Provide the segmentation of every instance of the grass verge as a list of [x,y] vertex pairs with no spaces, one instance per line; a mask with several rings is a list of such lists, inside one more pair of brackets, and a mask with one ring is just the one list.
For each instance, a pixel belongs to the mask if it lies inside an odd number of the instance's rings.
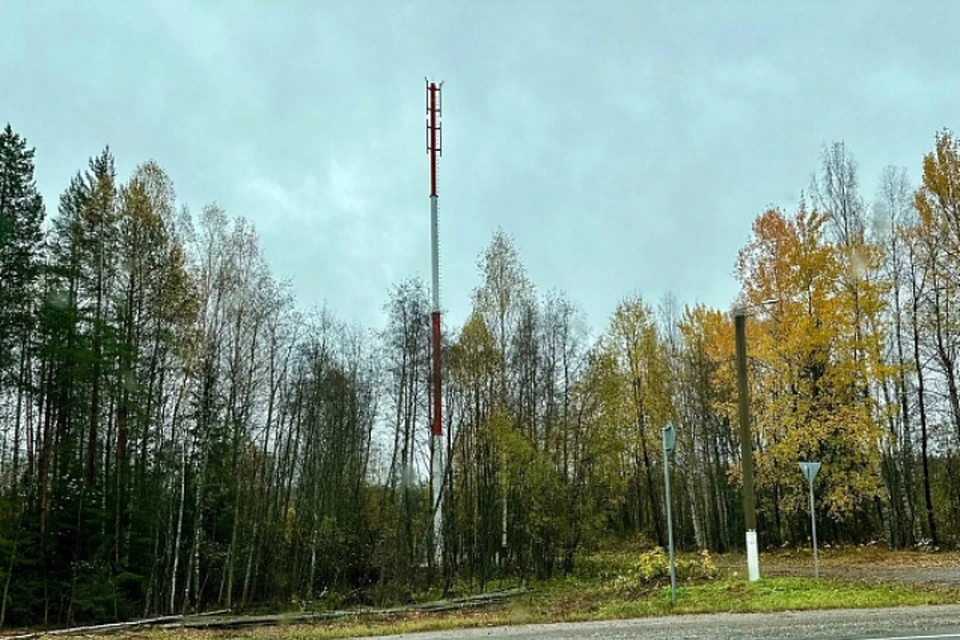
[[499,608],[479,611],[438,614],[413,614],[372,620],[368,619],[338,622],[329,625],[281,627],[234,632],[171,633],[179,640],[189,636],[191,640],[221,639],[228,637],[267,638],[286,640],[316,640],[517,624],[615,619],[666,615],[735,612],[766,612],[823,609],[879,607],[960,603],[960,590],[902,585],[884,585],[834,580],[790,577],[768,578],[752,584],[739,578],[727,577],[711,581],[678,587],[677,604],[670,603],[669,587],[659,583],[639,591],[619,588],[600,581],[559,580]]
[[725,579],[701,585],[678,588],[676,605],[670,605],[669,589],[662,589],[653,597],[643,600],[610,603],[602,606],[598,613],[600,618],[636,617],[674,613],[763,612],[850,608],[883,607],[959,603],[960,594],[959,590],[899,585],[883,585],[823,579],[782,577],[763,579],[753,584],[739,579]]
[[[584,554],[574,575],[534,585],[534,590],[497,607],[441,613],[410,612],[373,617],[369,614],[322,625],[291,625],[231,630],[146,630],[124,634],[144,640],[225,640],[229,638],[253,638],[269,640],[316,640],[505,625],[616,619],[680,614],[764,612],[919,605],[960,604],[960,586],[941,584],[914,582],[889,569],[944,568],[955,572],[960,566],[960,553],[893,552],[873,547],[825,549],[820,564],[835,576],[819,580],[790,574],[786,569],[810,567],[810,550],[788,549],[764,553],[764,565],[771,572],[759,582],[747,583],[740,572],[745,560],[735,554],[717,557],[716,565],[708,553],[683,553],[678,556],[679,587],[677,604],[670,603],[667,558],[661,549],[629,543]],[[439,593],[423,592],[414,599],[420,601],[439,597]],[[456,595],[468,595],[470,586],[459,585]]]

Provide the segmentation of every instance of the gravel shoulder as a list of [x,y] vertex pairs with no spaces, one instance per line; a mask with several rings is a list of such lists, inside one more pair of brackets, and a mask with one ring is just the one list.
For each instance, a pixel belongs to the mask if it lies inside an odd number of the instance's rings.
[[[822,577],[870,582],[953,587],[960,585],[960,553],[889,552],[885,550],[865,548],[840,550],[825,549],[820,558],[820,573]],[[760,556],[761,576],[812,577],[813,571],[812,553],[808,550],[795,550],[788,552],[770,552]],[[715,563],[717,567],[728,572],[746,573],[746,561],[744,556],[736,554],[726,554],[716,558]]]

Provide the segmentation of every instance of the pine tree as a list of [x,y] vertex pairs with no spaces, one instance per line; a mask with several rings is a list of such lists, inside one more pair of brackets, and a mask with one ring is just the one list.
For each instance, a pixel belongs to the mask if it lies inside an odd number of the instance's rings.
[[0,134],[0,401],[13,398],[13,414],[5,428],[12,430],[12,452],[8,461],[0,458],[0,469],[9,470],[15,485],[9,501],[4,500],[4,513],[8,518],[0,532],[0,560],[4,575],[0,595],[0,627],[8,617],[8,604],[16,599],[10,587],[14,570],[23,560],[25,548],[19,531],[8,525],[22,521],[24,507],[20,491],[22,451],[27,448],[27,433],[23,427],[23,416],[29,403],[30,337],[33,321],[32,311],[39,269],[39,253],[42,239],[41,224],[44,213],[43,203],[34,180],[34,150],[7,124]]
[[18,361],[24,357],[23,349],[31,321],[31,304],[34,296],[39,264],[38,255],[42,238],[41,227],[44,211],[42,198],[37,190],[34,178],[34,149],[28,148],[26,139],[16,134],[8,123],[0,134],[0,390],[8,386],[11,380],[20,380]]

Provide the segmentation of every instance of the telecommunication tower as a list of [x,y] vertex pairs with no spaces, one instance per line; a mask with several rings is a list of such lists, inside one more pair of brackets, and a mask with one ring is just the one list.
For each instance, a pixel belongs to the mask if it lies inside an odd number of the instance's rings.
[[430,222],[431,244],[432,305],[431,314],[432,340],[432,445],[431,468],[432,496],[434,505],[434,545],[435,557],[439,565],[442,555],[441,541],[443,516],[442,512],[443,462],[442,411],[441,330],[441,315],[439,285],[438,183],[439,158],[442,154],[441,105],[441,93],[442,83],[426,80],[427,138],[427,152],[430,164]]

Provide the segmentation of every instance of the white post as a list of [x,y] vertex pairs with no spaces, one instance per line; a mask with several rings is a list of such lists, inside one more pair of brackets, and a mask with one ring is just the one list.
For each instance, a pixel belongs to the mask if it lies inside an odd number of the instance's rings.
[[439,291],[439,242],[438,219],[438,197],[435,195],[431,195],[430,200],[431,266],[432,304],[432,310],[435,314],[440,312]]
[[748,569],[748,581],[753,582],[759,580],[759,564],[757,538],[757,534],[755,530],[747,530],[746,535],[747,561]]

